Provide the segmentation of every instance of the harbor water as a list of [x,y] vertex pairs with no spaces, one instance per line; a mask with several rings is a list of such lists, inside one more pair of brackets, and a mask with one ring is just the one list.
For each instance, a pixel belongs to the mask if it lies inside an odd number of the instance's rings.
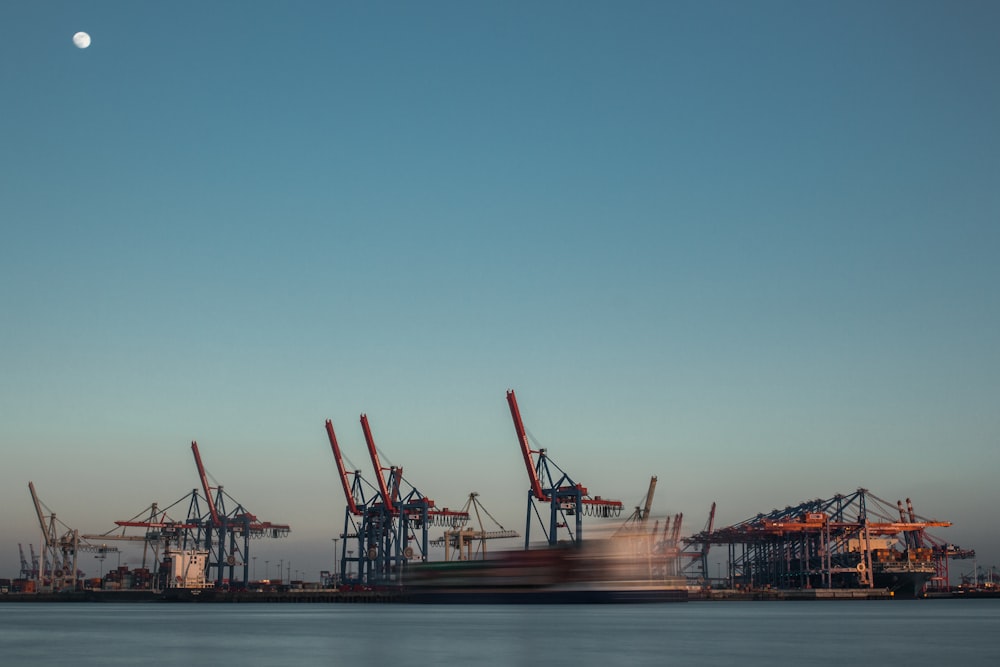
[[1000,599],[969,600],[737,602],[635,605],[449,606],[390,604],[281,604],[35,603],[0,604],[0,663],[11,666],[92,665],[196,666],[200,665],[281,666],[384,665],[739,665],[743,667],[786,664],[809,666],[961,665],[967,667],[1000,665]]

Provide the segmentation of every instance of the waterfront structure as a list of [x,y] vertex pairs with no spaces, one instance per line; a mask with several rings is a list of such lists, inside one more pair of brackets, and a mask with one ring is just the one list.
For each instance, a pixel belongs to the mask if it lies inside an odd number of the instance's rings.
[[755,516],[733,525],[699,533],[683,540],[705,553],[714,545],[727,547],[727,570],[724,583],[727,587],[753,589],[861,589],[885,588],[898,596],[920,595],[928,583],[947,586],[940,573],[947,568],[947,559],[958,553],[927,533],[928,528],[951,526],[950,522],[924,518],[914,514],[908,498],[908,513],[900,501],[894,506],[862,488],[853,493],[809,501]]
[[558,544],[562,535],[564,541],[579,546],[583,543],[583,528],[582,519],[584,515],[610,518],[619,517],[624,506],[620,500],[605,499],[600,496],[590,496],[587,488],[576,482],[551,459],[544,448],[532,449],[523,423],[514,390],[507,390],[507,399],[529,480],[524,549],[530,549],[532,514],[538,514],[534,503],[549,503],[549,519],[547,528],[543,523],[542,528],[549,548]]
[[401,586],[410,563],[427,562],[429,544],[429,528],[433,525],[453,529],[461,528],[469,519],[468,511],[436,507],[436,503],[406,481],[401,466],[383,467],[367,416],[362,413],[360,420],[375,477],[375,484],[366,481],[358,469],[349,474],[344,464],[344,458],[331,421],[326,420],[326,429],[346,500],[344,530],[340,536],[340,581],[345,588],[356,589]]

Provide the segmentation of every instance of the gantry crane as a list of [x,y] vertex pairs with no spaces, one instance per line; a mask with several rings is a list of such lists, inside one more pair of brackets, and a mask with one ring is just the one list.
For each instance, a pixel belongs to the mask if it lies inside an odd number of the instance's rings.
[[638,518],[641,522],[646,522],[649,516],[657,483],[657,477],[655,475],[651,477],[648,490],[644,499],[644,503],[641,514]]
[[[450,561],[454,557],[458,560],[485,560],[487,555],[486,540],[515,538],[520,537],[519,533],[505,528],[497,521],[481,503],[478,498],[478,493],[472,492],[461,511],[470,515],[475,514],[478,528],[464,527],[456,527],[445,531],[443,535],[436,543],[445,545],[445,560]],[[483,520],[483,513],[493,522],[493,527],[488,530],[485,526]],[[474,554],[472,543],[478,543]]]
[[399,584],[409,563],[414,560],[426,560],[429,543],[428,528],[432,525],[452,527],[464,524],[469,519],[468,512],[437,508],[434,501],[426,497],[404,479],[402,466],[383,467],[367,416],[362,414],[360,420],[368,451],[375,474],[375,485],[369,483],[358,470],[349,473],[344,464],[344,458],[331,421],[326,420],[326,429],[346,500],[345,521],[340,557],[340,579],[347,586],[369,587]]
[[614,534],[615,537],[622,537],[639,533],[644,531],[644,526],[649,516],[657,483],[657,478],[654,474],[650,480],[648,489],[642,501],[642,505],[637,505],[632,513],[622,524]]
[[[99,541],[116,541],[136,544],[141,543],[143,547],[141,567],[146,568],[149,561],[155,564],[161,564],[161,554],[167,550],[195,548],[200,542],[200,532],[202,527],[199,520],[189,521],[172,519],[168,514],[169,510],[184,501],[188,501],[197,507],[197,488],[189,494],[184,496],[167,507],[161,509],[156,501],[130,519],[115,521],[115,527],[102,533],[82,535],[84,539]],[[143,529],[141,534],[128,534],[129,529]],[[193,516],[200,517],[200,512],[195,511]]]
[[668,578],[678,576],[680,568],[679,564],[680,548],[678,544],[684,513],[675,513],[672,518],[668,515],[664,520],[664,526],[662,532],[658,531],[658,523],[653,533],[660,535],[652,547],[652,565],[651,570],[654,577]]
[[[124,522],[116,522],[116,527],[104,533],[82,535],[83,538],[91,540],[132,542],[134,543],[143,542],[143,550],[141,567],[146,569],[150,548],[153,555],[153,562],[158,564],[161,541],[158,533],[148,531],[143,535],[126,535]],[[157,514],[157,506],[154,502],[151,507],[151,513],[143,523],[146,527],[153,522]],[[127,522],[132,525],[137,522],[138,516]]]
[[899,502],[895,507],[863,488],[850,495],[838,494],[828,499],[818,499],[753,517],[735,525],[698,534],[684,540],[690,545],[719,544],[729,547],[729,581],[748,587],[797,588],[823,588],[844,587],[865,588],[884,587],[900,595],[916,595],[935,574],[932,548],[913,546],[920,543],[911,533],[921,532],[930,527],[948,527],[950,522],[899,516]]
[[34,545],[29,543],[29,551],[31,558],[32,574],[31,579],[37,580],[40,569],[39,556],[35,553]]
[[20,578],[28,580],[33,580],[37,578],[37,572],[34,571],[31,563],[27,560],[22,544],[18,544],[20,560]]
[[[201,510],[202,500],[197,487],[163,509],[154,502],[145,510],[127,520],[114,521],[117,528],[102,534],[101,538],[133,542],[143,542],[143,568],[150,549],[158,568],[153,583],[154,589],[198,589],[215,587],[218,582],[209,579],[209,556],[213,553],[211,541],[214,529],[210,517]],[[187,503],[187,518],[178,520],[171,517],[168,512],[183,502]],[[142,535],[127,535],[128,529],[142,529]],[[233,580],[231,585],[238,587],[245,585],[245,581]],[[277,534],[268,536],[279,537],[285,533]]]
[[[685,543],[680,551],[680,571],[690,581],[703,585],[710,580],[708,557],[711,543]],[[716,503],[712,502],[709,513],[703,532],[710,533],[714,530],[714,525],[716,513]],[[680,548],[681,544],[680,532],[681,528],[679,520],[675,525],[675,533],[671,540],[674,547]]]
[[344,464],[344,458],[331,420],[326,420],[326,429],[346,501],[344,529],[340,536],[340,566],[339,581],[346,587],[364,586],[375,581],[375,563],[367,557],[370,541],[380,546],[383,542],[381,534],[392,519],[391,511],[382,501],[379,489],[361,475],[361,470],[356,467],[350,474]]
[[49,590],[57,592],[75,590],[79,579],[83,573],[78,570],[78,553],[83,552],[93,552],[104,553],[108,551],[116,552],[117,548],[94,545],[81,538],[78,530],[71,528],[57,518],[56,514],[50,511],[47,518],[42,509],[43,505],[38,496],[33,483],[29,481],[29,489],[41,531],[42,537],[42,561],[45,565],[37,573],[38,590]]
[[[383,467],[371,430],[367,415],[361,414],[361,424],[383,504],[388,510],[388,514],[385,529],[370,535],[370,539],[379,538],[380,544],[369,541],[367,557],[375,562],[378,580],[401,582],[404,570],[411,560],[426,561],[429,547],[429,526],[435,525],[453,529],[464,525],[469,519],[468,511],[454,511],[447,508],[437,508],[435,501],[423,495],[420,491],[405,480],[402,466]],[[385,476],[385,472],[389,472],[389,482]]]
[[657,483],[657,478],[654,474],[650,480],[648,489],[640,504],[635,507],[632,513],[619,527],[611,537],[621,542],[626,554],[637,563],[642,563],[647,569],[648,576],[653,576],[656,569],[654,549],[656,532],[648,530],[647,522],[651,511],[653,499]]
[[[207,575],[210,580],[214,568],[216,587],[223,587],[228,579],[230,586],[244,588],[249,581],[250,555],[249,543],[251,538],[285,538],[291,530],[288,525],[261,521],[225,492],[220,484],[216,487],[214,496],[201,457],[197,442],[192,440],[191,446],[208,509],[208,514],[195,517],[190,513],[198,511],[196,493],[192,497],[192,505],[189,509],[189,523],[196,517],[201,529],[201,546],[209,552],[207,563]],[[226,499],[237,504],[232,510],[226,511]],[[237,578],[237,566],[241,566],[241,575]]]
[[[549,458],[545,449],[532,450],[519,410],[514,390],[507,390],[507,399],[529,479],[525,542],[525,550],[529,549],[532,512],[538,513],[534,501],[550,504],[549,528],[545,533],[547,543],[552,547],[559,542],[560,529],[569,536],[569,542],[579,547],[582,543],[582,518],[584,514],[606,518],[620,516],[623,506],[620,500],[605,499],[600,496],[589,497],[587,488],[573,480]],[[575,517],[575,530],[569,527],[568,517]]]
[[[390,583],[399,578],[402,565],[413,552],[408,539],[402,537],[398,534],[399,530],[406,530],[407,522],[397,519],[401,516],[397,505],[399,498],[402,470],[393,466],[389,471],[389,481],[386,480],[385,471],[382,467],[366,415],[362,413],[360,420],[378,488],[377,500],[373,504],[366,523],[365,537],[366,549],[360,556],[366,559],[369,582],[373,584]],[[417,513],[427,508],[418,506],[413,509]],[[410,548],[409,553],[403,548]]]
[[[963,548],[946,542],[928,533],[923,529],[903,533],[907,550],[912,549],[916,550],[930,548],[935,569],[935,574],[930,580],[929,584],[932,589],[947,589],[950,585],[950,560],[959,560],[975,558],[975,550]],[[897,507],[901,521],[916,524],[927,520],[915,514],[911,498],[906,498],[906,512],[904,513],[902,501],[897,500]]]

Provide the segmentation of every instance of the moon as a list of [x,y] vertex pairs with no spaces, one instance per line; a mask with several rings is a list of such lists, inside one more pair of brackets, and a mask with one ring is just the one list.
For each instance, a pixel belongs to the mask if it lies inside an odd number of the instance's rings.
[[89,34],[81,31],[74,34],[72,40],[75,46],[80,49],[85,49],[89,47],[91,43],[91,38]]

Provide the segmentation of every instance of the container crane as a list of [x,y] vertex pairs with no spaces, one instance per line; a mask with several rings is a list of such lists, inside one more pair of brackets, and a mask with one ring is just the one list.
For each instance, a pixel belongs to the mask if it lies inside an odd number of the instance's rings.
[[[382,466],[367,415],[361,414],[361,424],[372,465],[374,469],[382,503],[385,508],[384,525],[369,535],[368,556],[375,564],[378,579],[386,581],[401,581],[402,573],[412,559],[426,561],[429,547],[429,526],[434,525],[454,528],[465,524],[469,518],[468,512],[436,507],[435,501],[425,496],[403,478],[403,467],[392,466],[388,468]],[[389,472],[389,482],[385,477],[385,472]]]
[[[29,489],[41,531],[41,546],[44,562],[53,564],[50,570],[47,566],[39,574],[39,591],[48,588],[54,591],[72,590],[76,588],[77,570],[77,548],[79,541],[79,533],[58,520],[56,515],[53,511],[46,517],[33,483],[29,481]],[[61,534],[63,527],[67,531]]]
[[368,557],[372,546],[383,551],[386,530],[391,536],[392,512],[385,504],[381,490],[362,476],[360,469],[355,469],[349,474],[344,463],[344,457],[331,420],[326,420],[326,430],[334,457],[346,502],[344,530],[341,534],[340,555],[340,573],[339,580],[345,587],[363,587],[376,582],[377,563]]
[[37,575],[33,570],[30,562],[27,560],[22,544],[18,543],[18,547],[20,559],[20,578],[28,580],[36,579]]
[[[146,569],[148,560],[156,564],[160,563],[161,550],[173,546],[183,549],[198,543],[192,535],[201,529],[199,522],[191,522],[175,520],[169,517],[167,512],[182,501],[188,500],[190,496],[184,496],[163,510],[155,502],[128,520],[114,521],[116,527],[99,534],[87,534],[82,536],[86,540],[127,542],[135,544],[142,543],[143,549],[141,567]],[[128,530],[135,528],[144,529],[141,534],[128,534]],[[197,495],[197,490],[193,490],[193,494]]]
[[361,586],[368,578],[365,568],[370,562],[366,557],[368,550],[367,534],[373,514],[383,514],[383,507],[375,508],[374,503],[378,490],[362,476],[358,468],[349,473],[344,463],[344,458],[331,420],[326,420],[326,430],[337,468],[346,503],[344,529],[340,536],[340,571],[338,580],[348,586]]
[[659,520],[655,522],[652,532],[655,540],[652,549],[652,558],[651,573],[654,578],[659,577],[664,578],[675,573],[674,572],[677,555],[677,550],[670,548],[669,541],[671,518],[668,514],[664,519],[664,527],[662,533],[659,529]]
[[647,523],[651,510],[658,478],[654,475],[650,479],[648,490],[642,500],[640,505],[636,505],[632,513],[619,527],[613,534],[612,538],[620,541],[624,541],[622,547],[628,555],[638,563],[644,564],[648,571],[648,575],[652,576],[656,569],[655,546],[656,529],[650,532],[647,528]]
[[[245,587],[249,581],[250,555],[249,543],[251,538],[285,538],[291,530],[288,525],[261,521],[225,492],[220,484],[216,487],[214,496],[201,457],[197,442],[192,440],[191,447],[208,508],[208,515],[197,518],[203,529],[202,545],[210,553],[207,562],[207,576],[211,581],[211,572],[215,570],[215,585],[222,588],[227,583],[239,587]],[[236,503],[234,510],[226,511],[226,499]],[[237,565],[242,566],[241,576],[237,578]],[[192,498],[192,510],[198,507]]]
[[[545,449],[532,450],[522,419],[514,391],[507,390],[507,399],[529,480],[525,542],[525,549],[529,549],[530,539],[531,516],[533,511],[537,514],[534,501],[550,504],[550,514],[546,541],[551,546],[558,544],[560,527],[567,533],[570,541],[576,546],[582,545],[582,518],[584,514],[606,518],[620,516],[623,506],[621,501],[605,499],[600,496],[589,497],[587,488],[575,482],[549,458]],[[568,519],[575,516],[575,530],[570,529]]]
[[644,523],[648,518],[650,513],[657,482],[657,478],[655,475],[651,477],[648,490],[644,500],[644,504],[640,519]]
[[[712,543],[685,543],[680,553],[685,560],[680,565],[683,574],[690,580],[696,581],[702,584],[710,579],[708,555]],[[717,504],[713,502],[710,508],[709,515],[702,532],[711,533],[714,529]],[[671,541],[674,546],[679,548],[681,543],[679,520],[675,525],[676,529]]]
[[94,552],[101,553],[118,550],[112,547],[98,546],[81,539],[79,531],[71,528],[57,518],[55,513],[50,511],[47,517],[42,509],[43,505],[38,496],[33,483],[29,481],[29,488],[42,536],[42,558],[45,565],[38,573],[37,583],[39,590],[49,590],[57,592],[75,590],[82,574],[78,569],[78,554],[82,552]]
[[[85,536],[91,539],[110,540],[143,544],[142,566],[145,570],[150,550],[157,567],[151,583],[155,590],[180,588],[187,589],[212,587],[216,583],[207,580],[209,549],[203,546],[205,539],[210,539],[212,529],[210,520],[203,520],[204,515],[200,509],[198,488],[190,492],[165,508],[161,508],[154,502],[146,509],[127,520],[114,521],[116,527],[102,534]],[[170,517],[167,512],[186,501],[188,506],[186,519],[178,520]],[[129,529],[142,529],[142,534],[128,534]]]
[[375,483],[368,482],[357,469],[350,474],[344,464],[344,457],[331,421],[326,420],[326,429],[346,500],[345,525],[340,548],[340,579],[346,586],[363,588],[398,584],[409,562],[415,559],[425,560],[429,544],[428,529],[431,525],[455,526],[468,521],[468,513],[436,507],[436,503],[405,482],[402,466],[383,467],[367,415],[361,414],[360,422],[375,475]]
[[922,532],[927,528],[951,526],[950,522],[921,519],[910,521],[907,513],[900,517],[900,502],[894,506],[864,489],[858,489],[855,493],[814,500],[755,516],[735,525],[698,534],[686,539],[687,543],[728,545],[731,581],[747,587],[769,586],[773,588],[886,588],[898,595],[917,595],[934,575],[933,548],[909,546],[915,543],[910,533]]
[[[930,548],[935,569],[935,574],[930,580],[930,587],[937,589],[944,589],[950,587],[950,560],[975,559],[975,549],[965,549],[956,545],[948,543],[928,533],[922,527],[921,529],[904,533],[907,549],[917,550]],[[916,524],[928,521],[915,514],[911,498],[906,498],[906,512],[904,515],[901,502],[897,500],[897,505],[900,515],[900,521]]]
[[649,516],[657,483],[657,478],[655,475],[651,477],[648,489],[642,501],[642,505],[637,505],[632,513],[615,533],[615,537],[623,536],[632,533],[641,532],[644,524]]
[[[366,523],[365,539],[367,547],[362,555],[368,560],[369,578],[372,583],[390,583],[400,575],[399,568],[405,563],[407,555],[412,556],[412,549],[408,552],[404,551],[409,547],[409,535],[399,536],[399,530],[406,531],[409,522],[400,519],[400,510],[396,507],[399,497],[399,487],[402,477],[402,469],[394,467],[383,469],[366,414],[361,414],[360,421],[378,487],[378,497],[372,507]],[[427,510],[426,503],[421,507],[414,507],[411,511],[421,514]],[[389,472],[389,482],[386,481],[385,472]]]
[[683,519],[683,513],[677,513],[672,516],[668,515],[664,519],[663,528],[660,532],[658,521],[653,531],[655,541],[651,549],[651,571],[653,575],[665,578],[675,577],[679,575],[679,568],[680,549],[678,545],[678,541]]
[[683,519],[683,513],[679,513],[675,515],[669,543],[676,546],[679,544],[679,538],[681,531]]
[[[498,522],[480,502],[478,498],[478,493],[472,492],[461,511],[470,515],[475,514],[479,530],[469,527],[457,527],[446,531],[436,543],[445,545],[445,561],[451,561],[453,556],[458,560],[485,560],[487,553],[486,540],[515,538],[520,537],[519,533],[505,528]],[[493,527],[486,529],[482,517],[484,513],[493,523]],[[478,545],[474,554],[472,546],[475,541]]]
[[34,580],[38,579],[40,568],[39,560],[39,556],[35,553],[34,545],[29,543],[29,551],[31,559],[32,574],[30,578]]

